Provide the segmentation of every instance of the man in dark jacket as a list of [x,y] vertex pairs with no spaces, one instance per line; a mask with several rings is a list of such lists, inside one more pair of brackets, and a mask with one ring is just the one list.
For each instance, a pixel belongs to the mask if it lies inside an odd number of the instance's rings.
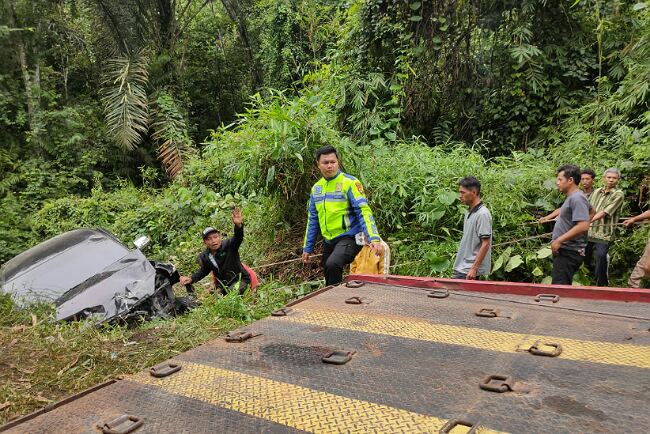
[[206,250],[201,253],[197,260],[200,267],[191,277],[181,276],[180,283],[186,285],[198,282],[212,272],[215,279],[216,291],[221,292],[223,288],[239,289],[240,293],[244,292],[251,282],[251,277],[242,265],[239,254],[239,249],[244,237],[243,223],[241,210],[234,208],[232,215],[232,221],[235,227],[233,238],[222,239],[221,235],[216,229],[209,227],[202,231],[203,240]]

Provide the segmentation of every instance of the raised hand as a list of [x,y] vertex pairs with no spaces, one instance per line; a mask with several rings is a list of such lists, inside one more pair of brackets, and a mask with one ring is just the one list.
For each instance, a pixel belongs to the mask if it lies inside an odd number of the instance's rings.
[[239,227],[242,225],[243,221],[241,210],[238,208],[234,208],[232,212],[232,220],[233,224]]

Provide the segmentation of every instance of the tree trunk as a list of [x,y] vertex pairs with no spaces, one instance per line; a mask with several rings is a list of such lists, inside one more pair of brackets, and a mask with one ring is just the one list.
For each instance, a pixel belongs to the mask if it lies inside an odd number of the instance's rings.
[[[17,38],[18,55],[23,79],[25,90],[28,118],[31,132],[35,131],[34,120],[35,115],[38,109],[38,101],[34,95],[34,84],[30,72],[27,57],[26,45],[21,33],[18,34]],[[17,18],[14,1],[10,1],[8,4],[9,11],[8,15],[9,19],[9,25],[13,28],[19,28],[17,22]]]
[[64,98],[67,104],[68,100],[68,87],[69,69],[68,56],[66,56],[65,61],[65,65],[63,68],[64,91]]
[[175,10],[176,6],[175,1],[167,0],[158,0],[158,17],[160,28],[160,37],[161,39],[159,43],[162,50],[171,50],[174,45],[176,39],[177,31]]
[[18,43],[19,57],[22,74],[25,90],[27,105],[30,126],[33,119],[34,110],[33,103],[33,96],[31,80],[28,64],[27,65],[26,51],[22,39]]
[[253,88],[260,89],[262,84],[262,78],[256,61],[253,55],[253,51],[250,43],[250,39],[248,34],[246,22],[238,8],[238,4],[237,0],[222,0],[222,3],[229,16],[237,26],[239,35],[245,47],[251,65],[253,77]]

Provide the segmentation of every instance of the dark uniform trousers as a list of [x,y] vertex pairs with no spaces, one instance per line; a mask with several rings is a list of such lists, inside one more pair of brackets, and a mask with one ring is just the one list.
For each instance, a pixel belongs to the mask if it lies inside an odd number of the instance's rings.
[[331,242],[324,242],[322,261],[327,286],[331,285],[335,285],[343,281],[343,270],[346,265],[351,263],[362,248],[362,246],[357,245],[354,237],[342,237]]
[[[585,252],[585,264],[594,278],[597,286],[608,286],[608,257],[609,243],[605,242],[588,242]],[[595,264],[592,264],[592,259],[595,259]]]

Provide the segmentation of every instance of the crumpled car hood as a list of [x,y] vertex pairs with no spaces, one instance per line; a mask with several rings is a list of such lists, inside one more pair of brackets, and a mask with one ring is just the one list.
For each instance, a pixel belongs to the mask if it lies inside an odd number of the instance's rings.
[[74,319],[80,319],[91,315],[97,322],[103,322],[131,311],[138,303],[155,293],[155,269],[140,251],[133,251],[128,255],[112,264],[101,272],[83,282],[64,294],[55,301],[57,308],[57,319],[63,320]]
[[[35,302],[53,303],[57,310],[57,320],[72,320],[90,317],[99,324],[132,312],[138,308],[138,304],[148,300],[156,291],[156,269],[140,250],[130,250],[111,234],[102,229],[89,229],[85,228],[71,231],[52,238],[22,253],[0,267],[0,291],[10,293],[17,304],[22,307]],[[167,274],[175,271],[171,265],[163,264],[156,267],[162,267]]]

